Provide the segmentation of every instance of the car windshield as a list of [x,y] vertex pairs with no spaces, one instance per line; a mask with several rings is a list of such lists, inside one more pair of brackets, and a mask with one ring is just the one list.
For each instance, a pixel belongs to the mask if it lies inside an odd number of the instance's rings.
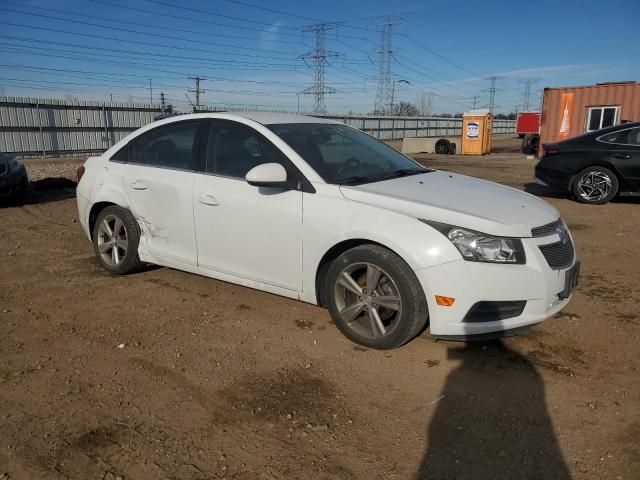
[[295,151],[329,184],[356,185],[433,171],[421,166],[384,143],[356,129],[341,124],[313,123],[301,123],[297,124],[274,124],[266,126],[277,135]]

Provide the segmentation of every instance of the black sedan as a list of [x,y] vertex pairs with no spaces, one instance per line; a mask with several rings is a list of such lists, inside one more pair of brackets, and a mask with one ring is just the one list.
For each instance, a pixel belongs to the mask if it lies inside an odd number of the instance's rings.
[[578,201],[590,204],[605,204],[616,196],[640,196],[640,122],[633,122],[619,125],[587,133],[558,143],[548,143],[543,145],[544,154],[535,169],[536,182],[544,185],[566,190],[572,193]]

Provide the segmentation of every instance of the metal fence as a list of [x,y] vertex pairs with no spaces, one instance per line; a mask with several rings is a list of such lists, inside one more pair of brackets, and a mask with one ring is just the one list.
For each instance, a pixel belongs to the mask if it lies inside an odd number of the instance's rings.
[[[99,102],[89,102],[11,97],[0,97],[0,152],[39,156],[96,153],[104,151],[131,132],[153,121],[162,111],[160,105]],[[406,137],[439,137],[461,135],[462,118],[327,115],[323,117],[343,122],[382,140],[400,139]],[[493,120],[493,133],[515,133],[515,120]]]
[[74,101],[11,97],[0,97],[0,151],[30,155],[51,155],[102,152],[131,132],[153,121],[155,117],[161,113],[161,105],[156,105]]
[[[462,132],[462,118],[422,117],[357,116],[342,116],[328,115],[324,117],[338,120],[363,131],[381,140],[401,139],[407,137],[433,137],[460,136]],[[500,120],[494,119],[492,128],[493,134],[515,134],[515,120]]]

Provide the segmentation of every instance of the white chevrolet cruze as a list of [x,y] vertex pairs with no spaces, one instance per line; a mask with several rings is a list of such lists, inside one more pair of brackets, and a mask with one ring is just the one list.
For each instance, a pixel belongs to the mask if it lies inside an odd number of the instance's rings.
[[565,307],[577,283],[579,264],[576,259],[571,236],[555,208],[540,199],[508,187],[460,175],[428,169],[372,137],[342,123],[311,117],[256,112],[244,114],[194,114],[170,118],[142,127],[99,156],[90,158],[78,170],[77,198],[80,222],[105,270],[124,275],[150,263],[195,273],[327,307],[336,326],[352,341],[373,348],[395,348],[407,342],[428,326],[435,338],[467,340],[518,334]]

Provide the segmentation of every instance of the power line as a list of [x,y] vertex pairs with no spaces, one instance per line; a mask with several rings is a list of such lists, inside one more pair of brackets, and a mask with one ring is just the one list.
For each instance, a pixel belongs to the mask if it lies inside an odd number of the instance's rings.
[[471,71],[465,68],[450,60],[446,57],[440,54],[431,48],[422,43],[418,41],[412,37],[406,34],[400,34],[396,34],[397,35],[403,37],[412,42],[416,45],[424,49],[433,55],[445,62],[464,72],[474,76],[479,76],[478,74]]
[[[112,31],[120,31],[140,35],[144,35],[153,37],[187,42],[214,46],[218,47],[231,48],[254,51],[257,50],[279,54],[288,55],[289,52],[261,49],[254,46],[250,47],[228,44],[192,39],[187,39],[183,37],[179,37],[163,34],[145,32],[119,27],[110,26],[92,22],[87,22],[78,20],[66,19],[61,17],[27,12],[23,12],[18,10],[4,8],[0,8],[0,11],[4,11],[16,13],[24,15],[46,18],[76,24],[87,26],[103,28]],[[256,55],[237,54],[240,55],[255,57],[261,57]],[[217,52],[223,54],[236,55],[236,53]],[[285,59],[277,57],[269,57],[273,59]]]
[[[246,40],[259,41],[257,38],[249,38],[245,36],[237,35],[233,35],[217,32],[216,33],[184,29],[166,26],[161,27],[145,23],[133,22],[121,19],[115,19],[100,17],[93,15],[88,15],[77,13],[67,12],[63,10],[25,5],[18,3],[4,0],[5,5],[6,4],[42,11],[60,13],[77,17],[88,18],[96,21],[96,19],[109,22],[137,26],[141,26],[147,28],[159,29],[165,31],[173,31],[183,33],[188,33],[205,36],[230,38]],[[274,39],[269,41],[280,43],[291,44],[291,41]],[[233,26],[229,26],[225,24],[214,24],[216,25],[227,26],[233,29]],[[98,3],[103,3],[111,5],[116,5],[105,2],[95,2]],[[185,16],[185,20],[193,21]],[[263,32],[259,28],[254,31]],[[211,24],[208,21],[203,23]],[[121,8],[131,8],[123,6]],[[139,9],[132,9],[135,10],[143,11]],[[155,12],[148,12],[152,14]],[[294,36],[299,37],[299,35]]]
[[327,58],[334,58],[339,55],[335,52],[326,50],[325,45],[325,37],[327,31],[336,28],[336,25],[331,23],[320,23],[306,27],[304,31],[313,32],[315,36],[315,49],[299,57],[305,60],[310,59],[313,61],[314,69],[314,85],[303,90],[300,93],[308,95],[314,95],[315,99],[313,112],[320,114],[326,113],[326,107],[324,98],[326,94],[330,94],[335,93],[335,89],[325,85],[325,67],[328,63]]

